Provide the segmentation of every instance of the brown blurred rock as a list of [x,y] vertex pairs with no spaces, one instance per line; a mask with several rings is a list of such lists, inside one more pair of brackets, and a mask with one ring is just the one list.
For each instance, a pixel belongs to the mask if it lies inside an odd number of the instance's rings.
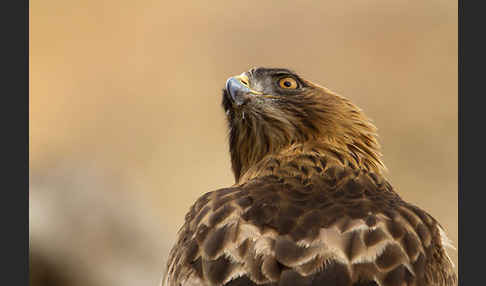
[[93,166],[76,166],[67,164],[50,169],[49,173],[42,176],[31,175],[30,204],[30,255],[31,285],[94,285],[156,285],[160,277],[161,270],[164,265],[164,259],[161,254],[167,252],[167,239],[163,231],[165,227],[148,204],[128,191],[129,187],[121,180],[107,171]]

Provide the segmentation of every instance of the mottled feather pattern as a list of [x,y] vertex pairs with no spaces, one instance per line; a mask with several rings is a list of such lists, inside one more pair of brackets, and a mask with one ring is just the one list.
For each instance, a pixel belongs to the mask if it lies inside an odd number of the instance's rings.
[[[446,285],[449,280],[455,279],[453,274],[436,269],[428,271],[421,266],[436,256],[442,257],[446,255],[441,244],[438,225],[433,218],[420,209],[401,200],[389,183],[376,174],[347,167],[331,166],[316,174],[325,158],[314,158],[310,156],[306,160],[307,164],[298,163],[310,170],[308,177],[268,175],[256,178],[240,185],[207,193],[197,201],[188,214],[169,262],[169,275],[173,278],[168,285],[187,285],[177,282],[186,280],[197,281],[197,285],[319,285],[323,281],[334,281],[332,285],[353,285],[362,281],[375,282],[382,286],[401,285]],[[293,164],[288,163],[280,168],[293,169]],[[298,276],[306,279],[292,282]],[[275,158],[270,164],[279,164]]]

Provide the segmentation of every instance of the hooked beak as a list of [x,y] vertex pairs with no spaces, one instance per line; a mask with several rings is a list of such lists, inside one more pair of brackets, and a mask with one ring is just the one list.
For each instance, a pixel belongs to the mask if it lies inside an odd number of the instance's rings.
[[262,93],[251,89],[249,79],[243,72],[243,74],[229,78],[226,83],[226,90],[229,94],[233,102],[237,105],[241,105],[247,101],[251,96],[262,95]]

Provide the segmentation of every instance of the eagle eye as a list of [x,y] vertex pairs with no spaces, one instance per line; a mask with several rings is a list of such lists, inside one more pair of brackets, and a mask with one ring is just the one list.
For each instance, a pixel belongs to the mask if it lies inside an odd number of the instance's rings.
[[284,89],[296,89],[298,88],[298,84],[296,80],[294,78],[290,77],[287,77],[280,79],[278,83],[279,83],[279,86]]

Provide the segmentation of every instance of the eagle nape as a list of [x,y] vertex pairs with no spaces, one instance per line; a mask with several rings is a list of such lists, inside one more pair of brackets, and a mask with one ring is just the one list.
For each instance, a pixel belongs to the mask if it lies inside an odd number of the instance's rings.
[[170,253],[162,284],[167,286],[196,285],[224,285],[228,286],[259,285],[284,285],[393,286],[398,285],[421,286],[457,286],[457,279],[452,262],[446,251],[449,241],[438,221],[425,211],[401,198],[385,176],[385,166],[381,158],[376,128],[362,110],[349,100],[286,69],[259,67],[228,79],[223,90],[222,104],[229,128],[229,150],[235,182],[232,186],[205,193],[191,207]]

